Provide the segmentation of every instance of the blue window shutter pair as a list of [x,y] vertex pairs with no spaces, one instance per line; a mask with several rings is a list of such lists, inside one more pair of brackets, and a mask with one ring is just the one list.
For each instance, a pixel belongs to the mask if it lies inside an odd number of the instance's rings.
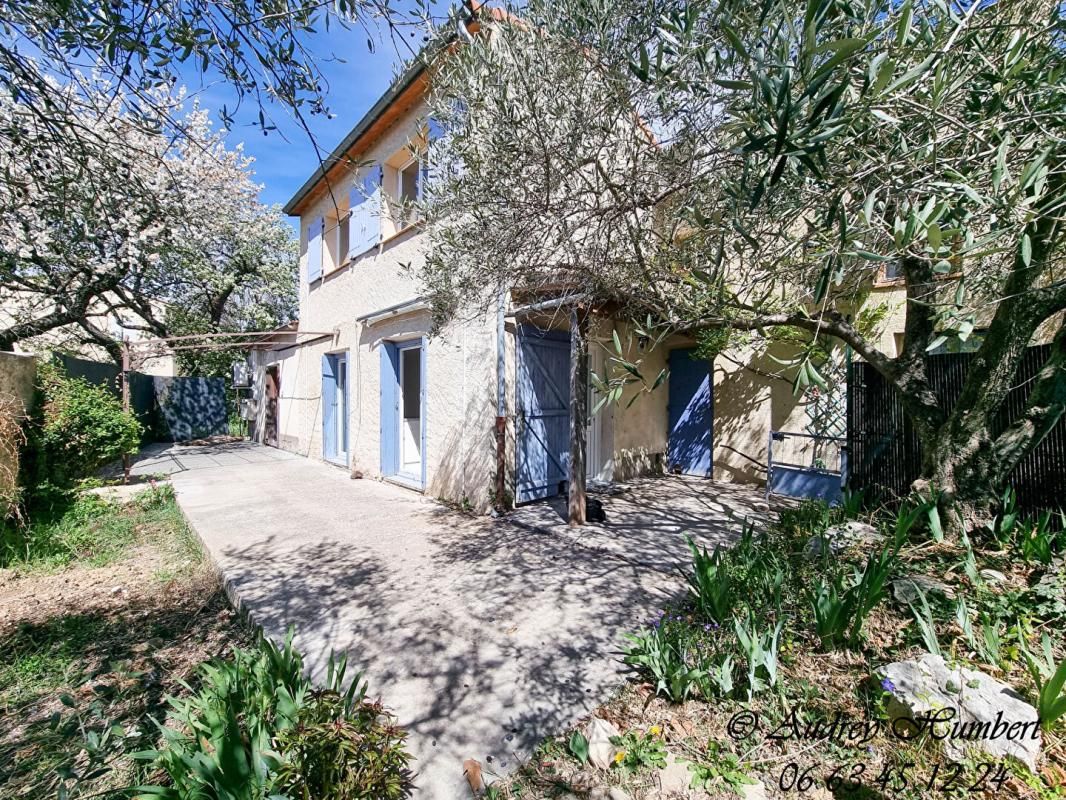
[[350,191],[349,242],[349,256],[354,257],[377,245],[381,238],[380,214],[381,200],[382,168],[378,166],[371,169],[370,173],[356,186]]
[[320,217],[312,222],[308,230],[307,263],[307,279],[309,283],[319,279],[322,274],[324,218]]

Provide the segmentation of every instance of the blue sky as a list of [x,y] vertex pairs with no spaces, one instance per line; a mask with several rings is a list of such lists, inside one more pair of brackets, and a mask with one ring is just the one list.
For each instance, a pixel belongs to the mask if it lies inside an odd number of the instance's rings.
[[[324,156],[333,149],[389,86],[409,51],[381,32],[374,34],[376,45],[371,53],[367,32],[357,25],[347,30],[336,24],[328,31],[322,30],[309,42],[328,83],[327,94],[332,120],[321,115],[305,117],[315,141]],[[263,186],[261,197],[263,202],[284,204],[314,170],[318,163],[313,142],[284,108],[274,105],[265,111],[277,128],[264,136],[258,125],[259,108],[254,101],[247,101],[234,115],[234,125],[228,136],[230,144],[244,143],[245,152],[255,158],[255,180]],[[216,126],[220,124],[217,112],[224,104],[232,111],[236,104],[236,94],[222,81],[192,73],[184,80],[191,96],[197,97],[203,107],[211,111]],[[408,31],[402,35],[416,49],[421,39],[420,33],[411,38]]]

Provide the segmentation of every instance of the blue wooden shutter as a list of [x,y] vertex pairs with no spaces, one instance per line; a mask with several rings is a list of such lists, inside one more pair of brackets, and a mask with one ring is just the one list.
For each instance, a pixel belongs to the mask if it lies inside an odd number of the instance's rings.
[[324,355],[322,359],[322,413],[323,423],[322,428],[323,450],[323,457],[327,459],[336,458],[336,369],[336,362],[332,356]]
[[308,230],[307,263],[307,279],[310,283],[321,277],[323,256],[322,239],[324,228],[324,219],[320,217],[312,222]]
[[372,169],[357,186],[353,187],[350,193],[349,242],[349,256],[354,257],[366,251],[379,243],[381,230],[380,219],[382,168],[379,166]]
[[381,471],[383,475],[395,475],[399,468],[399,354],[395,343],[383,342],[381,346],[380,390],[380,425]]

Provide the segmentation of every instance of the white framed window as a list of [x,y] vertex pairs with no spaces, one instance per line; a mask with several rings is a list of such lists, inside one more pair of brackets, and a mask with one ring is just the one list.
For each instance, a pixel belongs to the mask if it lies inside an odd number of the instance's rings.
[[350,226],[351,210],[342,212],[337,227],[337,243],[338,265],[342,265],[348,261],[350,256]]
[[398,211],[396,223],[398,228],[402,229],[418,221],[418,215],[415,205],[421,197],[421,162],[417,159],[412,159],[396,170],[397,182],[395,192]]

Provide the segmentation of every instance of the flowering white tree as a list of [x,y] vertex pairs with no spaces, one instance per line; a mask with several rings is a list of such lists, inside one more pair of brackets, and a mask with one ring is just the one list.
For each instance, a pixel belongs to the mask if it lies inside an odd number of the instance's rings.
[[[583,296],[656,318],[666,329],[784,332],[803,345],[797,364],[800,385],[821,382],[816,359],[828,339],[846,343],[895,387],[923,445],[922,484],[936,486],[952,532],[983,519],[1008,474],[1066,413],[1066,261],[1066,59],[1066,20],[1054,0],[950,3],[945,0],[834,0],[751,4],[739,1],[634,3],[533,0],[491,24],[492,35],[460,48],[439,63],[432,111],[450,127],[439,147],[443,163],[428,210],[435,251],[424,272],[443,316],[504,286]],[[899,353],[884,352],[855,319],[871,281],[890,267],[906,291],[905,343]],[[946,409],[933,389],[924,356],[937,346],[969,341],[979,343],[960,399]],[[1002,431],[995,423],[1028,345],[1041,333],[1053,341],[1050,358],[1031,386],[1028,408]]]
[[23,131],[17,145],[0,151],[0,168],[8,179],[0,184],[0,296],[4,313],[0,323],[0,348],[10,348],[14,342],[61,329],[71,336],[119,352],[112,333],[99,323],[110,311],[129,320],[124,326],[164,337],[174,329],[184,332],[258,328],[289,320],[295,304],[296,246],[279,209],[260,204],[249,157],[227,148],[221,131],[212,130],[207,113],[199,109],[181,116],[181,95],[159,95],[154,102],[182,121],[179,129],[169,128],[163,119],[146,126],[143,116],[126,113],[120,100],[100,90],[87,94],[69,88],[66,112],[96,143],[87,162],[85,150],[70,152],[18,104],[0,96],[0,118],[7,127]]

